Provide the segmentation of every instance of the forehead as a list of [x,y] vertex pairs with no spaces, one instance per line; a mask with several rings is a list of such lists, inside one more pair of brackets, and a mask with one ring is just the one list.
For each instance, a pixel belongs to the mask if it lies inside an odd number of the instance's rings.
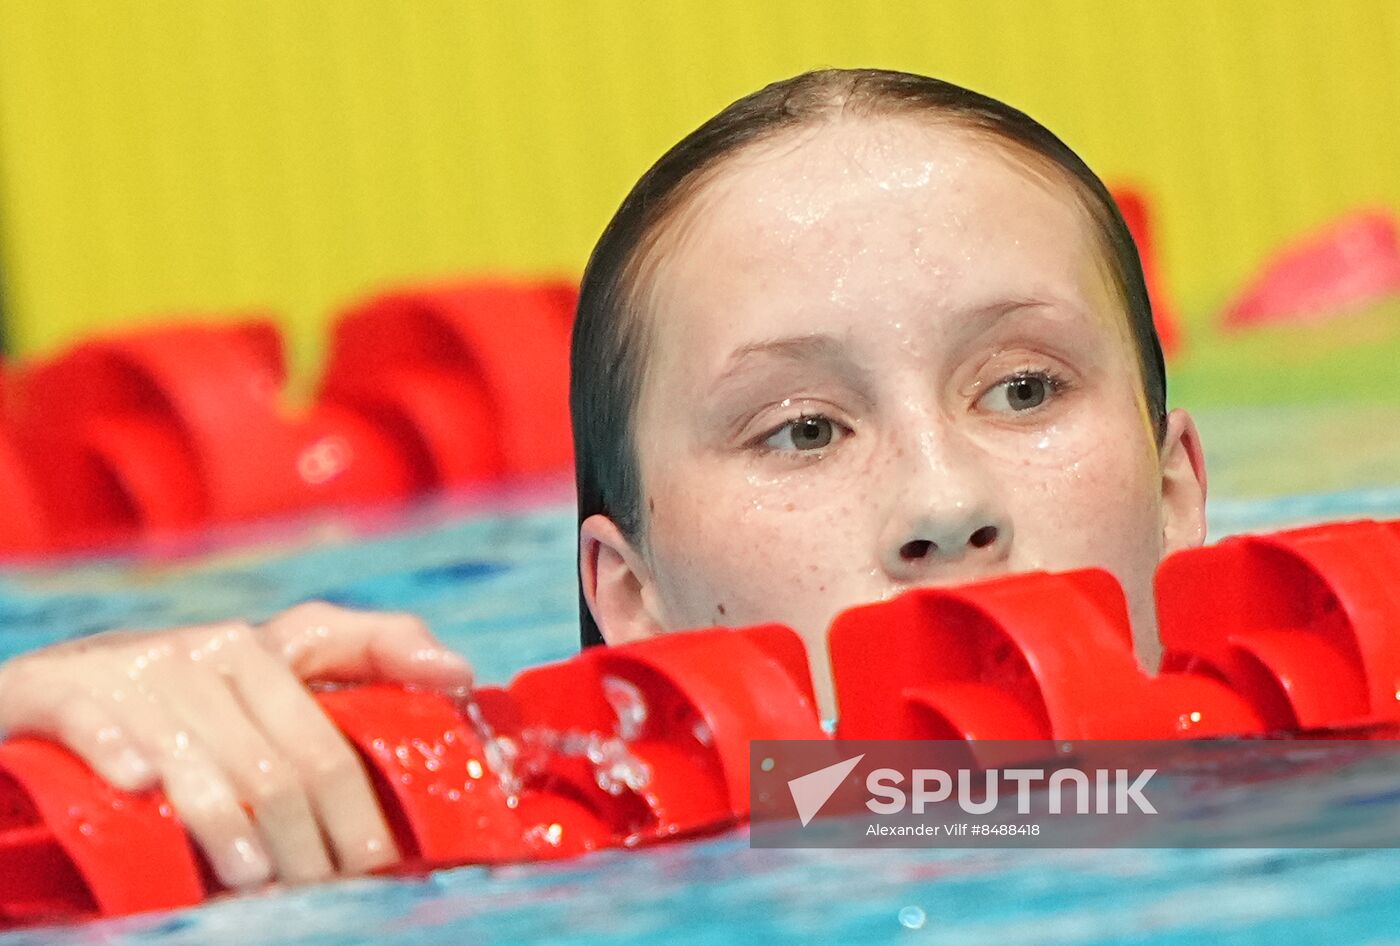
[[[1019,296],[1061,302],[1093,314],[1115,310],[1098,240],[1083,204],[1063,172],[990,136],[943,123],[896,117],[840,120],[784,134],[725,159],[664,227],[651,251],[642,306],[654,321],[650,328],[661,354],[678,343],[688,357],[721,357],[724,349],[754,338],[816,331],[854,329],[884,314],[931,322],[955,320],[958,313]],[[1120,316],[1099,319],[1104,330],[1125,333]]]

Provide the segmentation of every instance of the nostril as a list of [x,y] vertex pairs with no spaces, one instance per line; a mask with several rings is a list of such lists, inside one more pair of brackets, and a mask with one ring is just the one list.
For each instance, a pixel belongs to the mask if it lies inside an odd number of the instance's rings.
[[980,528],[973,533],[969,538],[969,544],[975,548],[983,548],[995,542],[998,536],[998,531],[996,527],[988,525]]
[[907,561],[922,559],[931,553],[936,547],[934,543],[928,540],[915,540],[905,543],[900,550],[901,558]]

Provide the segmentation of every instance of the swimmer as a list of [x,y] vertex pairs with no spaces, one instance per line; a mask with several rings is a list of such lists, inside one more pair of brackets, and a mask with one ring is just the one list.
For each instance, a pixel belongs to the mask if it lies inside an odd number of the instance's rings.
[[[635,186],[600,239],[584,275],[573,343],[572,398],[579,509],[579,569],[583,644],[622,643],[690,627],[784,621],[806,641],[823,714],[835,715],[823,633],[839,610],[919,588],[1026,570],[1104,567],[1124,586],[1140,661],[1154,670],[1159,657],[1151,577],[1163,555],[1203,542],[1206,479],[1198,432],[1186,411],[1166,409],[1164,367],[1135,248],[1101,181],[1052,133],[1009,106],[931,78],[873,70],[825,70],[779,82],[733,104],[673,147]],[[137,634],[116,632],[41,650],[0,666],[0,729],[56,737],[122,789],[162,786],[226,886],[309,880],[391,864],[398,856],[362,766],[308,694],[305,680],[371,679],[448,688],[469,686],[472,672],[416,619],[303,604],[258,627],[238,623]]]

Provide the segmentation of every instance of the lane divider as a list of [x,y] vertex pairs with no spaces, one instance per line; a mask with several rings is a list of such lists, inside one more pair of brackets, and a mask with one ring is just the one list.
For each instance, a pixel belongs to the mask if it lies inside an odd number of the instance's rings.
[[571,469],[568,399],[568,358],[575,289],[568,283],[476,281],[388,292],[346,312],[335,325],[327,367],[313,406],[295,415],[281,403],[286,376],[281,337],[270,318],[229,325],[175,324],[89,340],[53,358],[9,370],[0,380],[0,555],[93,548],[145,535],[191,531],[206,526],[311,510],[402,499],[424,492]]
[[[1135,662],[1123,590],[1101,569],[1008,576],[955,587],[914,590],[892,601],[850,609],[835,619],[828,636],[839,711],[835,736],[856,739],[1062,740],[1290,736],[1300,733],[1389,738],[1400,719],[1400,522],[1357,521],[1234,538],[1168,557],[1156,577],[1165,665],[1152,677]],[[361,753],[406,859],[396,870],[540,860],[708,834],[743,823],[749,815],[749,741],[756,739],[823,739],[804,647],[795,632],[781,625],[679,632],[624,646],[591,648],[568,660],[523,671],[506,687],[481,687],[462,705],[440,694],[381,686],[352,687],[317,694],[321,705]],[[129,795],[112,790],[66,749],[22,736],[0,744],[0,925],[83,919],[194,904],[219,891],[160,792]]]

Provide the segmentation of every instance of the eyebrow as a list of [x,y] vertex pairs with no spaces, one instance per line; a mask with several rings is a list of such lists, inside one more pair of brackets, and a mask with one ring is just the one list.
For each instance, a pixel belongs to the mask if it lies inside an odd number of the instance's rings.
[[735,348],[726,361],[726,366],[713,383],[714,389],[719,389],[744,372],[753,361],[772,359],[802,364],[822,364],[862,385],[868,378],[867,372],[847,356],[847,345],[833,335],[821,333],[779,337],[757,341]]
[[1013,317],[1024,315],[1045,317],[1049,314],[1057,326],[1070,329],[1078,323],[1092,322],[1092,315],[1076,303],[1065,299],[1024,296],[1016,296],[977,306],[968,311],[969,317],[956,336],[965,342],[979,337]]
[[[869,390],[871,373],[848,356],[848,344],[836,336],[826,333],[811,333],[758,340],[736,348],[726,360],[724,368],[711,384],[711,391],[719,391],[743,374],[753,362],[771,359],[801,365],[822,366],[845,377],[853,386],[861,390]],[[969,308],[964,333],[976,337],[1012,315],[1026,312],[1041,313],[1047,311],[1079,311],[1078,307],[1060,300],[1023,296],[1013,296]]]

